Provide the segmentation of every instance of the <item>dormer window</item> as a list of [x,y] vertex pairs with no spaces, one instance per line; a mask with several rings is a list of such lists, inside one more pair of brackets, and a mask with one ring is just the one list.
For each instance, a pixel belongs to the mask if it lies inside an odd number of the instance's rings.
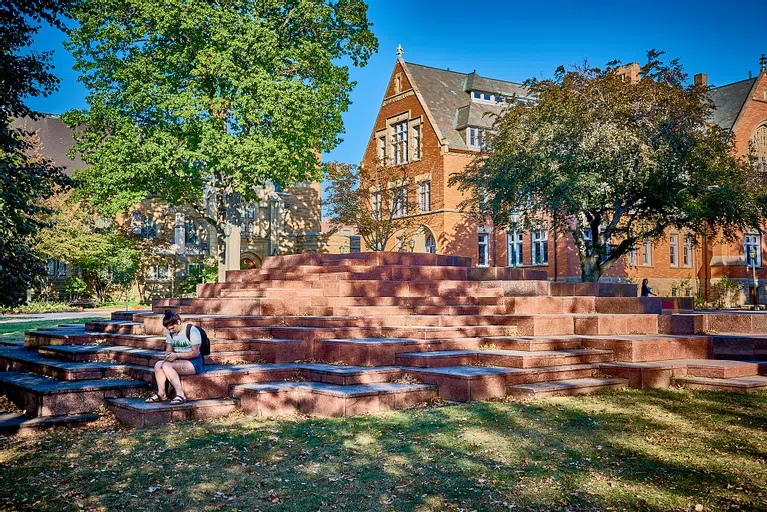
[[502,95],[484,92],[476,91],[472,91],[471,95],[472,101],[476,103],[493,104],[504,103],[505,99]]
[[470,149],[478,151],[482,149],[484,142],[485,130],[481,128],[475,127],[470,127],[466,129],[466,141],[467,145]]

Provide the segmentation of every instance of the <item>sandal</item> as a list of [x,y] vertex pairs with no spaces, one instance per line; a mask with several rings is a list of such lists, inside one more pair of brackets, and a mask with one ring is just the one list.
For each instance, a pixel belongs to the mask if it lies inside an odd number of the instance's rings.
[[155,393],[150,397],[145,400],[146,403],[155,403],[159,402],[164,401],[168,398],[162,397],[159,394]]
[[186,402],[186,398],[183,396],[178,395],[172,399],[169,403],[171,405],[178,405],[182,404]]

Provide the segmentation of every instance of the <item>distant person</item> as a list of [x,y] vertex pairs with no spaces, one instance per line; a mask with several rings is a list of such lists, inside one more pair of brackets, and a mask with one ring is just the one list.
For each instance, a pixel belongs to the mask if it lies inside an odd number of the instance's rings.
[[157,386],[157,392],[147,399],[148,403],[163,401],[167,399],[165,395],[166,381],[170,382],[177,394],[169,403],[173,405],[183,404],[186,400],[181,381],[179,375],[190,375],[202,373],[203,367],[203,360],[200,350],[202,339],[200,329],[195,326],[184,324],[178,314],[170,310],[166,310],[162,323],[167,330],[164,358],[155,364],[154,369]]
[[643,297],[656,296],[658,295],[654,294],[648,284],[649,282],[647,278],[646,278],[642,280],[641,293],[642,298]]

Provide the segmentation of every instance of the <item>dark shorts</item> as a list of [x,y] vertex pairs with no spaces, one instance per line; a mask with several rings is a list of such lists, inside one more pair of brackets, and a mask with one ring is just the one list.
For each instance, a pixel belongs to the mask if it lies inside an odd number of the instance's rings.
[[202,373],[204,370],[204,364],[202,355],[198,355],[196,358],[188,360],[191,362],[195,370],[195,373],[198,374]]

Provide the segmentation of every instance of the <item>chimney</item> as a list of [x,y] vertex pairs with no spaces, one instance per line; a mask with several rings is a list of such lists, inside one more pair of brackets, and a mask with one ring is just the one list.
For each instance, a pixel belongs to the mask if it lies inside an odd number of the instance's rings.
[[705,87],[708,87],[708,75],[705,73],[700,73],[695,75],[694,76],[694,83],[696,86],[701,85]]
[[624,77],[629,80],[630,83],[637,83],[640,78],[640,66],[637,62],[633,62],[620,67],[617,71],[618,75]]

